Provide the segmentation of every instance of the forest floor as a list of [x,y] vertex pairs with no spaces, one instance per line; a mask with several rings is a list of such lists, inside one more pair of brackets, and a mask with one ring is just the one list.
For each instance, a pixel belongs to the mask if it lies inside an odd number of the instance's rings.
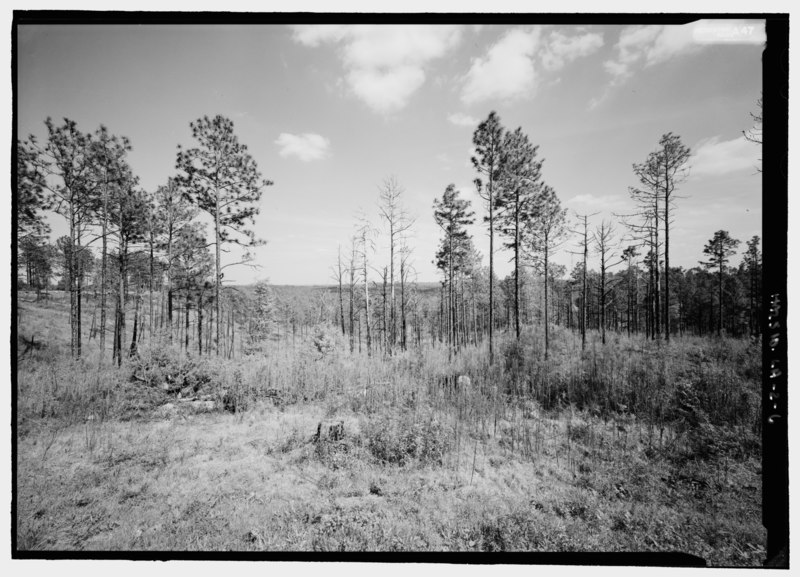
[[[369,403],[355,403],[352,391],[332,389],[322,397],[286,400],[276,396],[257,399],[233,413],[200,404],[183,403],[161,391],[111,376],[113,368],[91,371],[38,350],[18,361],[16,451],[16,534],[18,550],[135,551],[582,551],[683,552],[700,556],[711,566],[758,566],[764,562],[765,531],[761,523],[761,464],[758,452],[719,451],[701,455],[675,449],[686,439],[673,431],[661,432],[631,416],[611,419],[568,406],[546,411],[532,402],[521,413],[506,413],[481,427],[466,427],[446,406],[420,406],[417,399],[380,397]],[[61,311],[26,304],[20,326],[53,340],[46,326],[62,325]],[[95,410],[98,394],[107,410]]]

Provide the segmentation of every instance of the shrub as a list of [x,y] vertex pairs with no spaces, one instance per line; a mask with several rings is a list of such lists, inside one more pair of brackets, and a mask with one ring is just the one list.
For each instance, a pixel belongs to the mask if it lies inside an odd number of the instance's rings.
[[403,466],[414,460],[421,464],[441,465],[451,445],[449,429],[431,416],[415,422],[407,417],[394,417],[384,416],[370,421],[362,428],[365,444],[372,455],[380,462]]
[[314,348],[321,358],[327,357],[335,348],[335,339],[331,334],[331,329],[324,325],[318,325],[314,330],[312,341]]
[[237,368],[234,370],[231,382],[226,383],[227,387],[220,390],[220,402],[224,410],[233,413],[246,411],[250,406],[253,396],[249,388],[244,383],[241,369]]
[[734,430],[727,427],[716,426],[709,423],[703,423],[688,433],[686,446],[683,451],[679,453],[679,460],[698,459],[706,461],[725,457],[739,460],[743,460],[751,456],[756,456],[760,454],[760,442],[757,436],[746,430]]
[[196,392],[217,379],[216,369],[207,359],[184,356],[179,350],[168,347],[158,347],[141,350],[139,355],[131,361],[130,370],[131,380],[158,387],[169,393],[175,393],[187,389],[192,392]]

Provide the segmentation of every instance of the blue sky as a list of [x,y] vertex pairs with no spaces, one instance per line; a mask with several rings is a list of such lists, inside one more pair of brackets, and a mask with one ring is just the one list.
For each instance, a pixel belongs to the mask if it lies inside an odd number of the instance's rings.
[[[432,219],[432,202],[453,182],[472,202],[479,217],[486,212],[471,183],[476,175],[470,165],[471,137],[477,123],[495,109],[507,129],[522,127],[545,159],[543,176],[571,212],[594,213],[593,224],[631,210],[627,187],[637,184],[630,165],[643,161],[665,131],[678,134],[693,151],[690,177],[682,186],[672,236],[671,265],[692,267],[701,259],[703,246],[716,230],[725,229],[743,242],[761,231],[761,180],[756,171],[760,150],[743,138],[760,92],[763,22],[701,22],[685,26],[127,26],[21,26],[18,38],[18,123],[21,135],[45,136],[44,118],[70,117],[86,132],[104,124],[114,133],[130,137],[134,149],[129,159],[144,188],[152,191],[174,173],[176,145],[191,145],[189,122],[205,114],[230,116],[241,141],[247,144],[263,175],[276,183],[264,191],[255,232],[269,243],[257,251],[258,272],[242,267],[225,275],[235,283],[267,278],[278,284],[327,283],[339,244],[347,247],[359,209],[378,226],[377,187],[391,175],[404,187],[404,207],[416,217],[411,244],[420,281],[438,279],[432,261],[440,233]],[[475,242],[488,264],[488,240],[483,225],[473,226]],[[555,260],[570,267],[577,261],[569,241]],[[509,273],[508,254],[497,252],[498,274]],[[67,232],[62,218],[52,218],[55,236]],[[385,243],[379,241],[376,264],[386,256]]]

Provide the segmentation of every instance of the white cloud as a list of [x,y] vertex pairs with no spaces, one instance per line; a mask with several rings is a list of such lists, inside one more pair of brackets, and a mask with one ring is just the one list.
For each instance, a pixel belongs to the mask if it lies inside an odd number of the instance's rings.
[[699,50],[702,45],[694,41],[694,29],[700,22],[696,22],[678,26],[662,26],[661,32],[657,35],[651,46],[647,47],[645,54],[645,60],[646,66],[650,66],[662,62],[666,61],[676,56],[692,52]]
[[699,20],[685,25],[657,25],[629,26],[622,30],[616,46],[617,57],[604,63],[605,68],[612,77],[612,84],[619,84],[633,74],[636,68],[643,68],[658,64],[679,56],[698,51],[711,44],[743,43],[756,44],[765,42],[764,21],[731,20],[724,21]]
[[693,154],[690,162],[692,175],[707,175],[716,176],[742,170],[748,170],[754,173],[759,162],[760,147],[741,136],[732,140],[722,141],[716,136],[702,140],[695,145]]
[[613,60],[605,61],[604,66],[607,72],[612,75],[612,83],[618,83],[630,76],[633,65],[641,61],[649,47],[653,46],[658,36],[664,27],[660,25],[647,25],[645,26],[629,26],[622,30],[619,40],[616,45],[617,57]]
[[414,66],[403,66],[386,70],[370,69],[354,69],[347,76],[348,84],[356,95],[375,111],[383,113],[393,112],[403,108],[410,97],[425,81],[425,75],[422,69]]
[[567,36],[558,31],[553,31],[548,36],[545,50],[541,57],[543,67],[547,70],[558,70],[568,63],[578,58],[587,56],[597,51],[603,44],[603,36],[598,33],[589,33]]
[[475,118],[463,113],[455,113],[448,116],[448,120],[453,124],[459,126],[476,126],[480,122]]
[[422,85],[426,78],[425,71],[430,62],[445,55],[460,42],[462,31],[460,26],[357,25],[343,26],[293,26],[293,39],[312,48],[326,43],[340,46],[339,54],[346,72],[345,79],[352,92],[374,110],[380,113],[389,113],[402,109],[411,97]]
[[318,134],[308,133],[297,135],[286,133],[281,133],[275,142],[281,149],[279,154],[283,157],[295,156],[305,162],[322,159],[329,154],[330,141],[326,138]]
[[489,48],[484,56],[473,59],[470,71],[464,76],[461,99],[466,105],[489,100],[513,100],[534,93],[541,71],[551,72],[559,70],[572,61],[590,55],[603,46],[603,37],[600,33],[587,32],[582,27],[570,36],[556,29],[546,33],[546,28],[535,27],[527,29],[515,29],[508,32]]
[[496,43],[492,46],[484,57],[473,59],[471,68],[465,76],[461,99],[464,103],[469,104],[489,100],[512,100],[534,91],[535,70],[532,58],[539,43],[540,29],[537,28],[529,31],[517,29],[509,31]]

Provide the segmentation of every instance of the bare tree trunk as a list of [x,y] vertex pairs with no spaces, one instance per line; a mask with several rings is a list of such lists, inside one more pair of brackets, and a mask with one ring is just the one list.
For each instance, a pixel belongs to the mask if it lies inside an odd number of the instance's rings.
[[101,237],[102,241],[101,258],[101,278],[100,311],[100,325],[99,329],[100,335],[100,358],[103,359],[105,352],[105,336],[107,320],[106,318],[107,298],[107,259],[108,209],[108,193],[107,170],[104,179],[103,204],[103,215],[101,227]]
[[113,339],[112,354],[112,362],[117,361],[121,347],[120,338],[120,334],[119,330],[120,326],[119,301],[117,301],[115,309],[115,319]]
[[[520,248],[520,241],[519,226],[520,228],[519,215],[520,211],[519,206],[519,191],[517,188],[516,193],[515,222],[515,237],[514,260],[514,279],[515,285],[514,289],[515,293],[514,300],[514,313],[515,333],[517,341],[520,339],[520,316],[519,312],[520,298],[519,292],[520,286],[519,274],[520,270],[519,256]],[[544,357],[547,358],[547,351]]]
[[187,289],[185,301],[185,321],[184,340],[185,338],[184,348],[188,355],[189,347],[189,334],[190,322],[189,318],[190,302],[190,294],[188,289]]
[[654,301],[655,331],[656,339],[660,341],[662,325],[661,296],[661,284],[659,260],[659,228],[658,205],[658,197],[656,194],[655,199],[655,207],[654,216],[655,220],[654,235],[654,252],[655,256],[654,271],[654,280],[655,284]]
[[665,167],[665,186],[664,191],[665,201],[664,218],[665,250],[664,254],[665,262],[665,280],[664,311],[664,318],[665,338],[668,344],[670,340],[670,286],[669,249],[669,168],[667,164]]
[[117,318],[117,325],[118,337],[116,347],[116,356],[118,365],[121,365],[122,359],[122,347],[125,340],[125,321],[126,299],[127,253],[127,244],[122,236],[122,232],[120,229],[119,266],[119,272]]
[[76,296],[76,303],[77,307],[76,320],[77,349],[78,357],[80,357],[82,353],[82,291],[83,271],[82,262],[80,258],[82,256],[81,235],[79,230],[77,234],[77,238],[76,257],[77,261]]
[[[390,223],[390,268],[389,275],[390,289],[390,332],[388,340],[389,350],[390,355],[396,341],[396,305],[394,279],[394,263],[395,241],[394,223],[393,219]],[[384,277],[384,284],[386,280]]]
[[153,323],[153,314],[154,310],[153,293],[154,269],[154,244],[155,240],[151,222],[149,238],[150,244],[149,279],[149,323],[149,337],[152,344],[153,332],[154,328]]
[[353,243],[351,255],[350,275],[349,308],[349,317],[350,349],[351,355],[354,351],[354,342],[355,338],[354,331],[355,311],[354,313],[355,267],[356,264],[355,259],[355,243]]
[[343,301],[343,288],[342,279],[343,275],[341,257],[341,247],[339,247],[338,260],[338,292],[340,308],[340,313],[341,329],[343,337],[346,336],[346,331],[344,314]]
[[490,174],[489,197],[489,235],[490,239],[489,260],[489,365],[493,364],[493,335],[494,313],[494,279],[493,256],[494,252],[493,248],[494,234],[494,207],[493,182]]
[[216,272],[215,281],[215,296],[216,328],[216,334],[215,353],[219,356],[220,352],[221,324],[220,326],[221,310],[220,286],[222,277],[221,272],[221,254],[220,239],[219,206],[219,189],[215,190],[215,212],[214,216],[215,226],[215,268]]
[[587,272],[588,250],[588,217],[584,216],[584,251],[583,260],[582,283],[581,331],[582,341],[582,350],[585,350],[586,343],[587,303]]
[[405,260],[401,257],[400,268],[400,284],[401,302],[400,306],[401,320],[401,334],[400,338],[401,342],[401,347],[404,352],[407,348],[407,344],[406,340],[407,336],[406,317],[406,308],[405,285]]
[[602,344],[606,345],[606,319],[605,315],[606,307],[606,292],[605,288],[606,274],[605,246],[601,252],[601,280],[600,303],[600,316],[601,332]]
[[236,320],[235,316],[235,312],[231,306],[230,317],[230,351],[228,357],[230,359],[234,358],[235,336],[235,324]]
[[719,274],[718,303],[718,328],[717,330],[718,336],[721,336],[723,323],[723,260],[724,259],[720,258]]
[[368,356],[371,355],[371,339],[370,316],[369,286],[368,277],[368,267],[366,255],[366,245],[364,249],[365,253],[363,265],[364,283],[365,304],[366,326],[366,344]]
[[137,352],[137,341],[139,325],[139,302],[140,300],[138,290],[135,299],[135,309],[133,325],[132,338],[129,353],[129,357],[134,357]]
[[548,297],[548,276],[549,278],[548,269],[549,265],[548,256],[548,249],[549,239],[545,235],[544,250],[544,314],[545,336],[545,360],[547,360],[549,355],[549,320]]
[[382,277],[382,292],[383,312],[382,317],[383,339],[384,353],[389,353],[389,339],[387,317],[387,270],[385,266]]
[[[203,297],[202,292],[198,293],[197,306],[197,329],[198,351],[198,355],[202,357],[203,349],[203,335],[202,331],[203,319]],[[217,349],[217,355],[219,352]],[[219,340],[218,345],[219,347]]]
[[449,306],[449,311],[450,329],[449,333],[450,347],[451,351],[448,358],[452,358],[452,355],[456,346],[456,342],[455,327],[456,323],[454,297],[454,283],[453,248],[452,235],[449,235],[449,275],[448,284]]

